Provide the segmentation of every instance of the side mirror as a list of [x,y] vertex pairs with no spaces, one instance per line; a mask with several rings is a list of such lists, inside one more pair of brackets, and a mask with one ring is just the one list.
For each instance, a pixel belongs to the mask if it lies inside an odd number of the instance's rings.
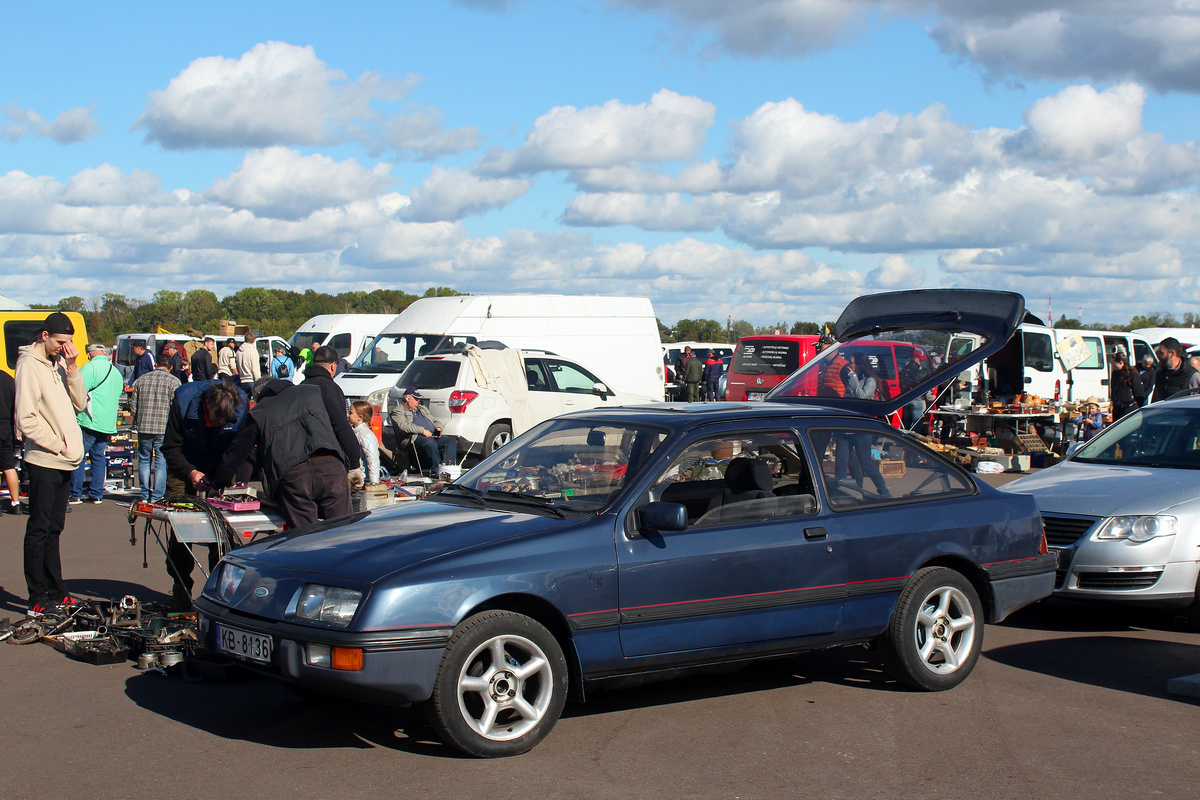
[[596,382],[593,386],[593,393],[605,400],[611,394],[607,386],[601,382]]
[[641,509],[641,528],[662,532],[670,532],[687,530],[687,513],[686,508],[683,504],[664,502],[651,502]]

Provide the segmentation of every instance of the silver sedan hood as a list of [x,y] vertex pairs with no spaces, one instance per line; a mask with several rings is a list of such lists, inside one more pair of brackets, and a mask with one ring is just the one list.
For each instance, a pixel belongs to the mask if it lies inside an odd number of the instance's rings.
[[1128,515],[1165,513],[1178,506],[1195,502],[1200,493],[1200,472],[1191,470],[1090,464],[1067,461],[1048,469],[1001,486],[1001,491],[1032,495],[1043,513],[1063,513],[1102,517]]

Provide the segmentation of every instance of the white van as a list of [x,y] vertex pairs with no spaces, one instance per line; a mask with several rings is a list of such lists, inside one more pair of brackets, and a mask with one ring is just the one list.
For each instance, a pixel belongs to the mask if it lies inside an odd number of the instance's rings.
[[390,322],[346,372],[334,379],[349,399],[364,399],[374,392],[392,388],[410,361],[437,348],[493,340],[518,349],[542,349],[580,361],[601,372],[614,390],[649,397],[663,396],[663,363],[658,327],[650,299],[639,297],[544,295],[484,295],[418,299]]
[[[187,341],[199,341],[194,337],[186,335],[163,333],[147,333],[141,334],[134,333],[117,335],[114,350],[114,364],[127,383],[132,373],[136,357],[132,349],[132,341],[143,341],[152,359],[161,354],[167,342],[174,341],[182,349]],[[181,351],[180,355],[186,357],[186,351]]]
[[[288,343],[279,336],[257,336],[254,343],[259,356],[261,373],[264,377],[269,374],[269,364],[274,355],[274,351],[277,346],[282,347],[287,353]],[[243,335],[223,336],[215,334],[206,334],[205,338],[214,338],[218,352],[228,339],[233,339],[237,347],[245,340]],[[212,357],[215,365],[217,361],[217,356],[215,352]]]
[[[986,391],[992,397],[1009,398],[1022,393],[1038,396],[1054,402],[1077,402],[1093,395],[1106,402],[1109,397],[1109,379],[1112,355],[1121,347],[1134,365],[1145,355],[1154,355],[1151,345],[1144,337],[1132,332],[1115,331],[1055,329],[1045,325],[1025,322],[1001,350],[987,359],[988,377]],[[1071,369],[1066,369],[1059,343],[1080,334],[1088,356]],[[969,336],[955,336],[949,343],[948,352],[952,357],[974,349],[977,343]],[[973,394],[980,392],[980,374],[977,366],[970,373]]]
[[1167,338],[1175,338],[1188,350],[1200,346],[1200,328],[1161,328],[1151,328],[1135,329],[1132,333],[1142,336],[1153,345]]
[[391,314],[332,314],[314,316],[299,327],[289,340],[289,353],[307,348],[313,350],[321,346],[333,347],[340,357],[352,362],[357,359],[370,342],[396,317]]

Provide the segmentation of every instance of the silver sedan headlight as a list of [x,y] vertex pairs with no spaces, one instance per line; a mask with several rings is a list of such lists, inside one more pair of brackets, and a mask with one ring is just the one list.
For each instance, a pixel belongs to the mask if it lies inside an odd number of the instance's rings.
[[1105,541],[1126,539],[1133,542],[1145,542],[1157,537],[1175,535],[1177,527],[1177,518],[1169,515],[1157,515],[1153,516],[1123,516],[1110,518],[1092,537],[1094,541]]
[[229,563],[222,564],[217,586],[217,599],[223,603],[230,603],[246,572],[245,568]]
[[306,584],[300,593],[295,610],[295,617],[338,627],[345,627],[349,625],[362,599],[362,592],[338,587],[327,586],[316,584]]

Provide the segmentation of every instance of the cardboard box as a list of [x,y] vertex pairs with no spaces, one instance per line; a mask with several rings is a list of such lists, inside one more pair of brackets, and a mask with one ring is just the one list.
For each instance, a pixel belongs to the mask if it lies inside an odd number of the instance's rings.
[[235,320],[219,320],[218,336],[231,336],[244,335],[249,332],[249,325],[238,325]]
[[880,472],[883,477],[888,478],[900,478],[905,476],[906,472],[906,465],[904,461],[883,459],[879,462]]

